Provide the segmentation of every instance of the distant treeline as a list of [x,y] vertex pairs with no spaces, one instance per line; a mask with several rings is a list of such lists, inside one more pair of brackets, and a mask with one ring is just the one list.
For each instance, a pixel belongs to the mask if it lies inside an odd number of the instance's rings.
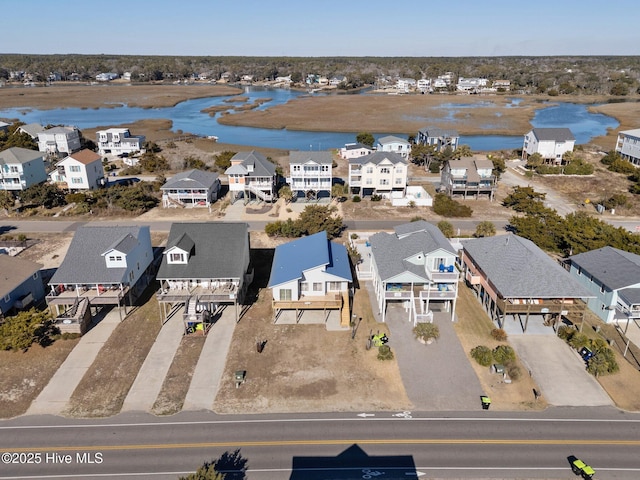
[[409,78],[435,78],[448,72],[453,73],[454,77],[481,77],[492,81],[499,79],[510,80],[512,91],[529,93],[572,94],[602,94],[625,95],[640,93],[640,56],[491,57],[245,57],[100,55],[36,55],[0,54],[0,78],[11,79],[11,72],[25,72],[33,82],[46,82],[50,77],[55,79],[88,81],[95,80],[96,75],[104,72],[131,73],[131,80],[136,82],[173,81],[192,78],[204,73],[210,79],[219,80],[224,74],[232,82],[240,81],[244,76],[251,76],[254,81],[272,81],[281,76],[291,76],[293,82],[301,82],[309,73],[328,77],[346,75],[350,88],[374,84],[382,79]]

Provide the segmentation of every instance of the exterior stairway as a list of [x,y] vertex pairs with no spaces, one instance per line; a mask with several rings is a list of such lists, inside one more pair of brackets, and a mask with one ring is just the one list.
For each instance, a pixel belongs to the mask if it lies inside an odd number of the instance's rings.
[[249,191],[255,195],[258,198],[266,202],[270,202],[273,200],[273,196],[269,193],[265,192],[254,186],[250,184],[248,187]]
[[341,327],[350,327],[350,317],[351,313],[349,297],[349,291],[343,291],[342,296],[343,302],[341,312]]

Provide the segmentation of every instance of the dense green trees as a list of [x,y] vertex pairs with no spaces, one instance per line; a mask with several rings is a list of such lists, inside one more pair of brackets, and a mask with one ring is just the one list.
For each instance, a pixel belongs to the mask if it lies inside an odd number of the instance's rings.
[[367,132],[361,132],[356,135],[356,142],[367,146],[372,147],[375,141],[374,137],[371,133]]
[[513,232],[532,241],[543,250],[567,254],[576,254],[600,248],[608,245],[616,248],[634,253],[640,254],[640,238],[621,227],[617,228],[597,218],[593,217],[583,210],[569,214],[565,217],[560,216],[555,210],[545,207],[543,203],[544,195],[535,191],[530,187],[515,187],[513,192],[505,198],[503,204],[525,215],[512,217],[509,222]]
[[20,193],[20,198],[23,205],[34,206],[43,206],[46,208],[51,208],[66,205],[64,193],[55,185],[46,182],[40,184],[32,185]]
[[322,231],[326,231],[328,238],[338,237],[344,228],[343,220],[341,216],[336,215],[337,210],[335,206],[315,205],[308,205],[296,220],[289,219],[284,221],[269,222],[265,227],[265,232],[270,236],[299,237],[305,235],[311,235]]
[[223,171],[231,166],[231,158],[238,152],[227,151],[223,151],[216,155],[215,156],[214,164],[219,171]]
[[600,94],[625,95],[638,89],[638,79],[627,72],[640,71],[640,58],[620,56],[597,57],[593,56],[533,57],[441,57],[434,58],[398,57],[283,57],[186,56],[92,55],[42,55],[4,54],[0,57],[0,78],[8,78],[9,71],[25,71],[35,75],[38,81],[43,81],[48,72],[59,72],[64,79],[69,79],[72,73],[77,73],[82,81],[92,80],[100,72],[112,71],[120,73],[131,72],[133,81],[146,82],[168,79],[185,79],[203,72],[217,80],[223,72],[230,72],[234,81],[243,74],[252,75],[256,82],[290,74],[294,83],[303,81],[301,71],[329,77],[340,74],[347,76],[350,88],[373,84],[379,78],[394,75],[431,78],[449,71],[465,77],[481,76],[490,80],[511,79],[511,90],[528,93],[543,93],[551,91],[556,95],[577,94]]

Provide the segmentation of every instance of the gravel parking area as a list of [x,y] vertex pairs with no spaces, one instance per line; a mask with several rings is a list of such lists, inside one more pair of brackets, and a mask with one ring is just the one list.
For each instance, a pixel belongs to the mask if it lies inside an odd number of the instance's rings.
[[553,335],[539,335],[525,334],[510,336],[510,343],[514,348],[520,358],[530,370],[532,375],[539,386],[547,402],[552,405],[559,406],[591,406],[612,405],[612,401],[594,377],[586,371],[584,363],[575,351],[569,347],[563,340]]

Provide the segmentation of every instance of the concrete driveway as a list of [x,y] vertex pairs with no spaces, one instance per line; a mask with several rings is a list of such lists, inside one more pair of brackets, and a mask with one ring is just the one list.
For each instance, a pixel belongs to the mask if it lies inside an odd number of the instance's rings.
[[[431,345],[423,345],[414,338],[412,331],[413,324],[409,320],[408,315],[400,303],[391,302],[387,308],[386,319],[390,334],[390,345],[396,357],[406,392],[415,409],[423,411],[472,411],[481,409],[478,399],[483,392],[480,382],[469,362],[454,330],[449,313],[443,312],[434,312],[434,321],[440,328],[440,338]],[[362,282],[366,287],[373,305],[376,304],[371,282]],[[374,314],[379,322],[377,311],[374,306]]]
[[612,401],[593,376],[587,372],[584,363],[577,353],[562,340],[554,335],[543,335],[523,334],[509,336],[509,342],[525,365],[530,371],[542,394],[548,403],[555,406],[592,406],[613,405]]

